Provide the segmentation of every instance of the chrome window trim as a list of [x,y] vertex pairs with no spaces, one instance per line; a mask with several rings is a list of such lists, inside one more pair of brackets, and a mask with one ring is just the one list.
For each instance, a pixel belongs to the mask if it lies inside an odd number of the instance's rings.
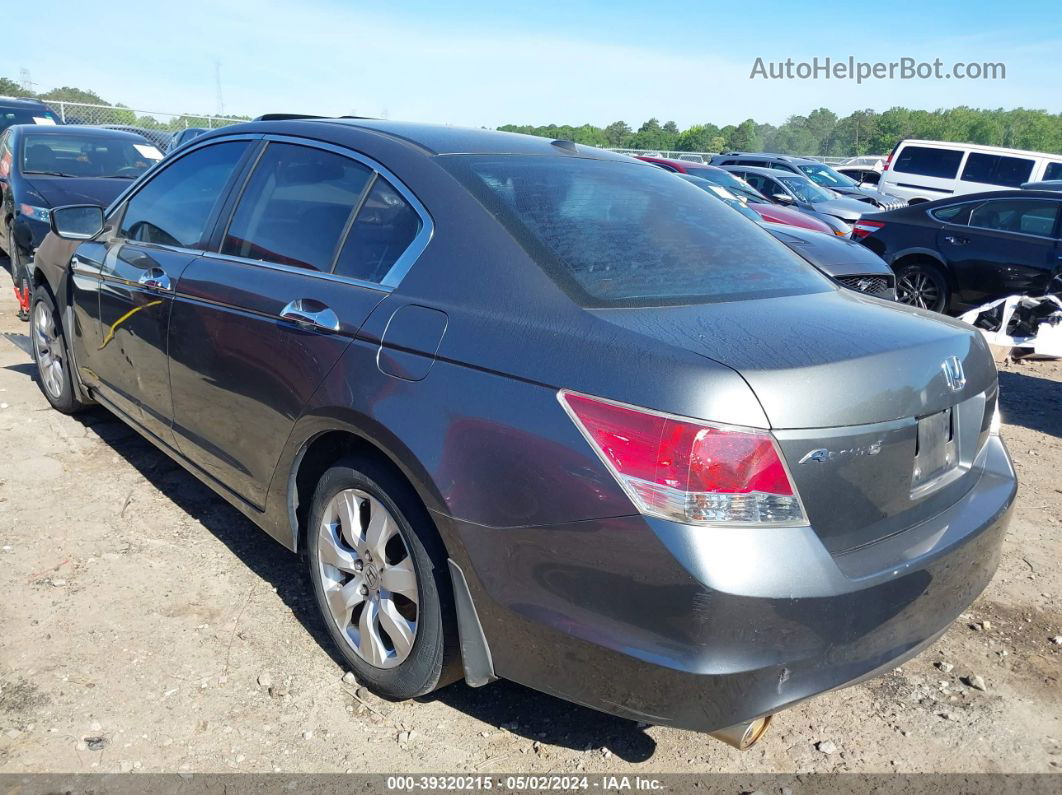
[[226,254],[214,251],[196,251],[195,253],[203,258],[260,267],[271,270],[300,275],[327,281],[342,283],[386,293],[392,292],[394,288],[383,284],[334,274],[309,268],[301,268],[284,264]]
[[[218,251],[153,244],[121,239],[131,244],[153,246],[164,250],[262,267],[277,271],[297,274],[389,293],[396,288],[424,251],[434,235],[434,222],[429,212],[412,191],[388,169],[373,159],[349,148],[317,140],[288,135],[253,133],[241,133],[196,140],[182,147],[180,153],[171,160],[163,159],[109,206],[104,217],[109,221],[111,214],[143,187],[148,181],[147,177],[201,148],[217,143],[240,140],[277,142],[311,147],[333,152],[361,163],[374,172],[370,183],[375,183],[377,177],[383,177],[410,205],[421,219],[421,230],[395,262],[379,283],[343,276],[328,272],[224,254]],[[226,222],[226,232],[245,188],[262,153],[260,151],[239,188],[240,194]],[[329,265],[334,268],[335,260]]]

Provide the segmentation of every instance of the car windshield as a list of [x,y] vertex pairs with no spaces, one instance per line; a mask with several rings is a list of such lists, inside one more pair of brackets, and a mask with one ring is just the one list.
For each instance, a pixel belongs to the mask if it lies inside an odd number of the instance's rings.
[[689,174],[679,175],[682,178],[721,200],[729,206],[751,220],[759,221],[760,217],[756,212],[748,208],[746,204],[727,188],[720,185],[714,185],[706,180]]
[[833,196],[827,191],[813,183],[808,179],[803,177],[786,175],[774,177],[782,183],[803,202],[812,203],[830,200]]
[[22,154],[22,173],[71,177],[110,177],[134,179],[163,157],[159,149],[145,140],[139,141],[123,134],[101,135],[98,131],[91,134],[74,132],[59,134],[44,134],[29,132],[24,135]]
[[840,187],[855,187],[859,184],[849,177],[838,172],[828,165],[815,163],[813,164],[803,164],[799,165],[800,170],[816,184],[827,188]]
[[831,286],[822,276],[767,233],[689,183],[659,168],[585,158],[507,155],[449,155],[439,161],[480,200],[561,287],[583,306],[602,307],[700,303],[827,291]]
[[752,202],[763,203],[770,203],[768,199],[744,180],[731,173],[722,170],[696,169],[689,169],[689,174],[712,184],[723,187],[740,197]]
[[0,132],[10,126],[18,124],[31,124],[52,125],[61,124],[61,120],[55,113],[46,109],[6,108],[0,107]]

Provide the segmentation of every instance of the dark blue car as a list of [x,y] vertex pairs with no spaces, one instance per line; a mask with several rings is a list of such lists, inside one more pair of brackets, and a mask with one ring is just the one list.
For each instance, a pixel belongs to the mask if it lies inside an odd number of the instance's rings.
[[51,207],[84,203],[106,206],[136,178],[162,157],[158,149],[140,135],[89,126],[41,124],[18,124],[8,127],[0,136],[0,245],[9,256],[11,272],[23,319],[28,319],[30,283],[26,266],[48,231]]

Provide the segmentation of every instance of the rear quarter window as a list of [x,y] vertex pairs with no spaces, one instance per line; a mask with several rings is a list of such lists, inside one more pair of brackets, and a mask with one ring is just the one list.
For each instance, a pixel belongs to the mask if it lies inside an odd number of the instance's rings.
[[901,151],[896,159],[892,169],[897,172],[914,174],[943,179],[952,179],[956,177],[963,155],[962,150],[954,150],[931,147],[913,146],[905,146]]
[[543,156],[454,156],[440,158],[447,169],[473,193],[493,216],[499,219],[553,280],[584,306],[639,306],[699,303],[820,292],[834,288],[824,277],[760,227],[695,186],[671,174],[645,166],[582,158]]

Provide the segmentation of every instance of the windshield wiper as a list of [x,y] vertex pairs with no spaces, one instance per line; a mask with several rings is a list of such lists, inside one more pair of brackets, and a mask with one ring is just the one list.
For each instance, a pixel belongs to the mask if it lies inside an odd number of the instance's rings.
[[62,172],[54,171],[30,170],[24,170],[22,174],[42,175],[62,177],[75,178],[77,175]]
[[139,175],[117,174],[110,175],[103,175],[98,178],[106,178],[113,179],[117,178],[124,179],[131,179],[129,180],[137,179]]

